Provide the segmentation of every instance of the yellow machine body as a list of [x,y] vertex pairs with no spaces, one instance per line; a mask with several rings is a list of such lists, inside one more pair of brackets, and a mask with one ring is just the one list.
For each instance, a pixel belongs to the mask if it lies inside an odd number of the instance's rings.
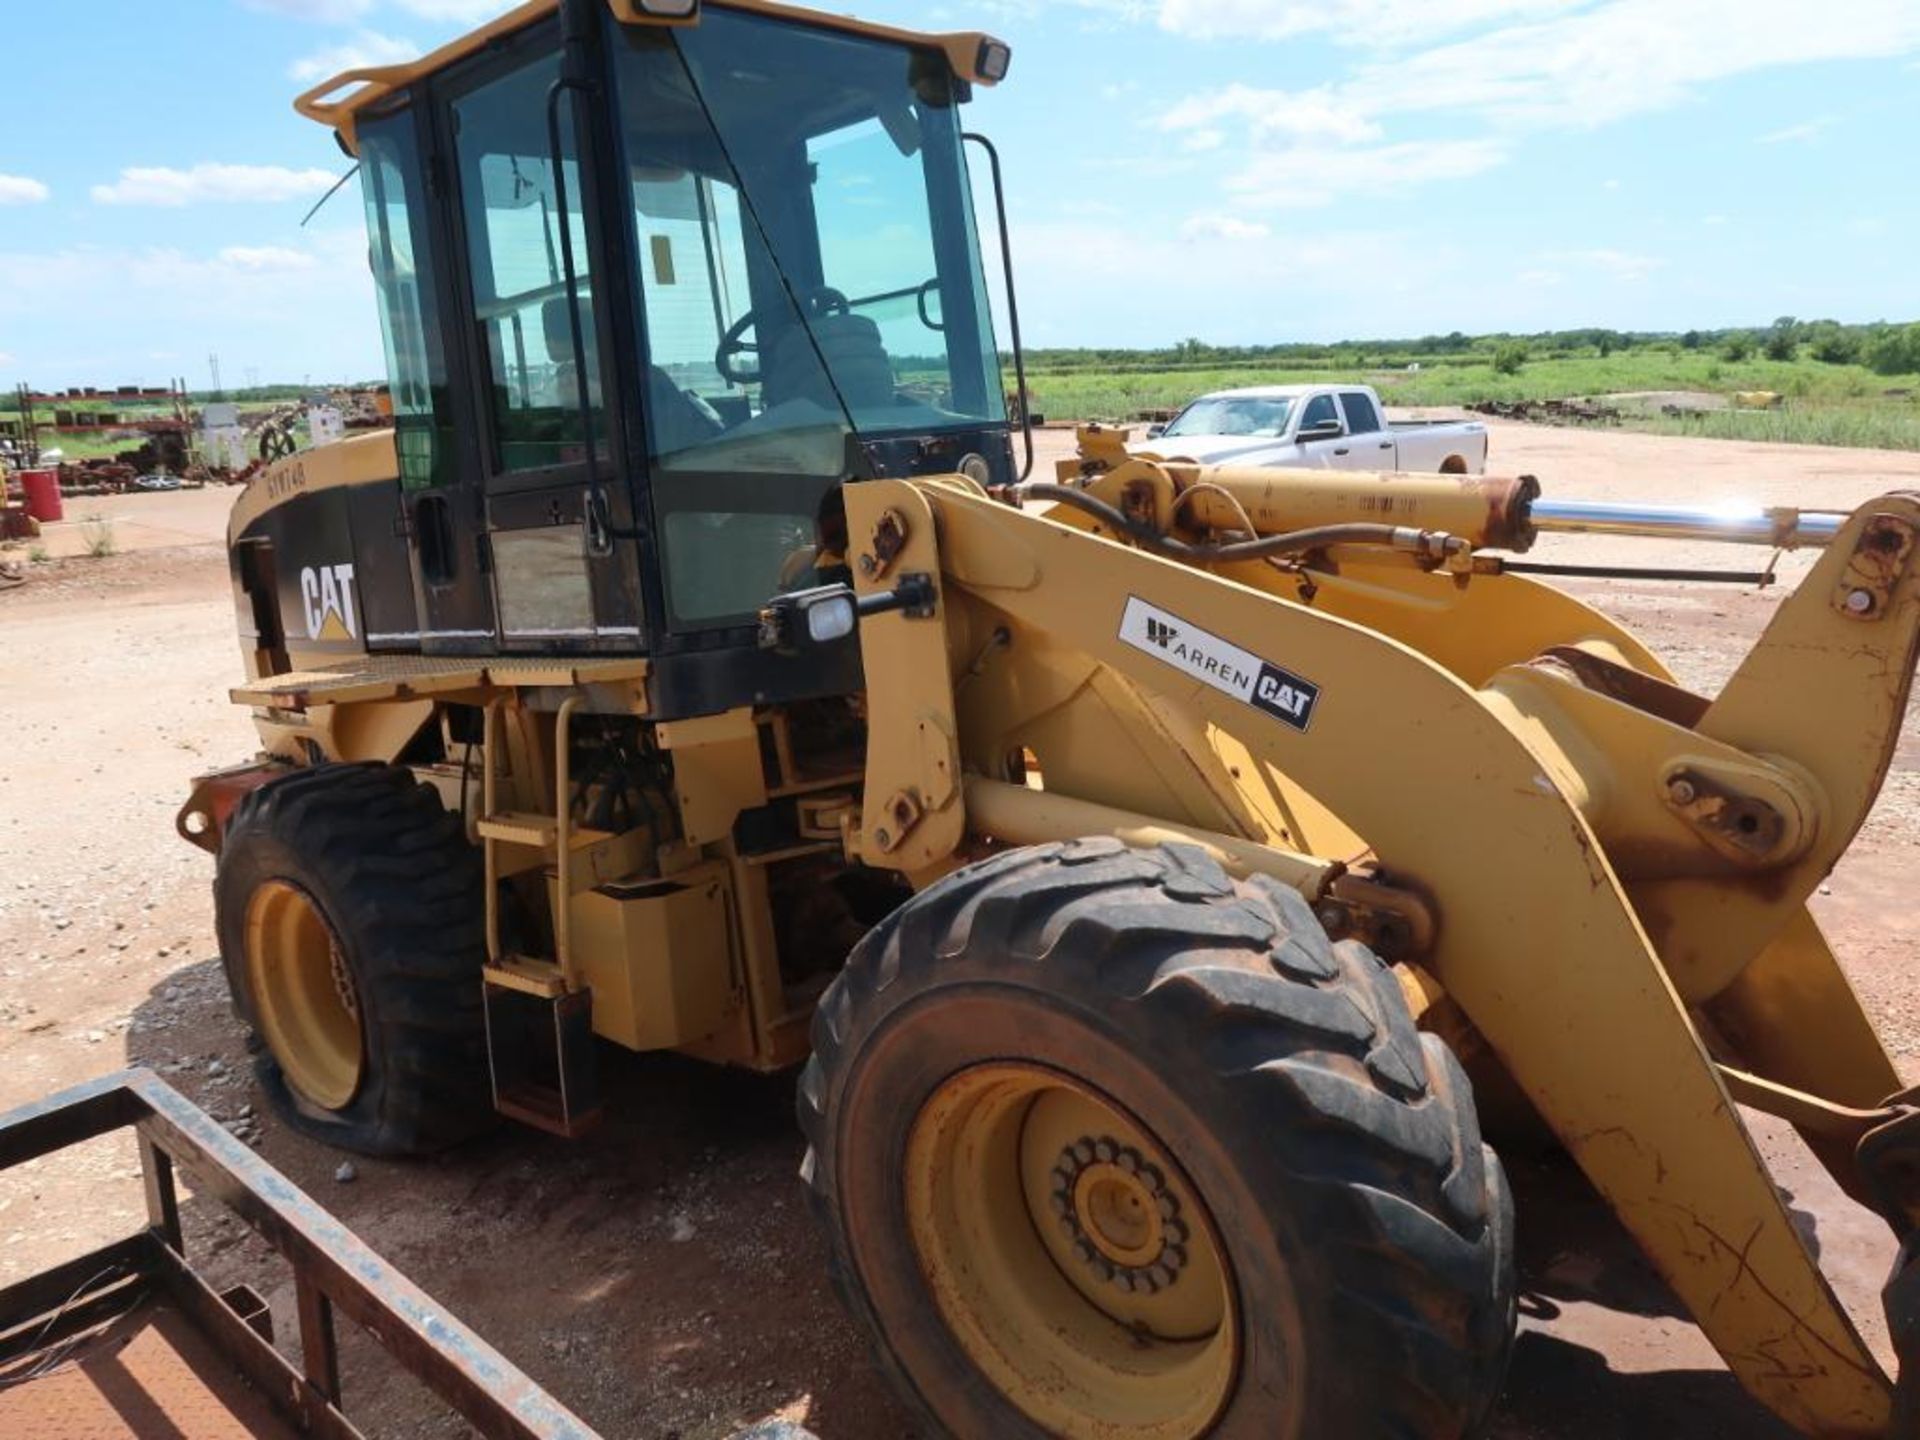
[[[1363,475],[1210,467],[1128,450],[1123,433],[1089,429],[1053,485],[988,489],[961,474],[844,482],[844,538],[820,526],[798,569],[852,576],[800,592],[847,606],[834,642],[857,647],[863,679],[671,709],[647,655],[349,653],[362,636],[241,620],[247,682],[231,693],[255,713],[262,759],[199,780],[178,821],[182,835],[214,852],[249,791],[320,762],[364,762],[429,783],[464,832],[486,934],[470,941],[490,1025],[515,1006],[560,1057],[555,1097],[494,1084],[498,1108],[573,1135],[592,1117],[569,1069],[594,1038],[771,1071],[805,1060],[817,1003],[859,938],[952,871],[1010,848],[1093,837],[1196,845],[1232,876],[1267,876],[1297,890],[1333,938],[1360,938],[1393,967],[1419,1023],[1451,1044],[1487,1096],[1512,1091],[1557,1135],[1755,1398],[1806,1435],[1894,1436],[1897,1392],[1821,1273],[1739,1115],[1743,1104],[1789,1120],[1839,1182],[1907,1237],[1920,1223],[1920,1116],[1805,903],[1857,833],[1887,774],[1920,649],[1920,496],[1889,492],[1854,511],[1717,696],[1692,694],[1623,626],[1566,593],[1506,570],[1495,552],[1527,549],[1538,486],[1528,477]],[[283,459],[257,477],[235,507],[236,578],[249,524],[308,498],[395,482],[402,453],[378,435]],[[350,72],[299,101],[350,146],[408,86],[555,12],[556,0],[536,0],[419,64]],[[325,915],[295,885],[254,924],[260,966],[302,965],[298,999],[353,990]],[[969,84],[1004,71],[1005,46],[968,34],[907,38]],[[350,1047],[302,1093],[351,1097],[376,1058]],[[787,654],[790,593],[772,598],[739,645]],[[610,0],[621,24],[693,23],[629,0]],[[833,33],[893,44],[902,33],[816,16]],[[772,0],[724,0],[760,18],[797,15]],[[980,1090],[1041,1082],[1014,1066]],[[626,767],[619,787],[593,766],[610,753]]]
[[[1400,965],[1426,1023],[1512,1079],[1596,1184],[1755,1396],[1810,1435],[1886,1435],[1893,1391],[1794,1228],[1733,1101],[1785,1115],[1856,1195],[1853,1145],[1897,1116],[1900,1081],[1803,901],[1847,846],[1879,788],[1904,711],[1920,628],[1920,499],[1892,493],[1860,508],[1717,698],[1691,695],[1621,626],[1564,593],[1527,579],[1354,545],[1300,564],[1184,565],[1121,541],[1069,506],[1022,510],[957,479],[850,486],[849,527],[862,591],[878,592],[910,572],[938,577],[935,616],[877,615],[862,622],[868,735],[863,774],[802,779],[777,712],[742,711],[659,727],[675,762],[679,835],[661,847],[572,834],[564,877],[553,831],[555,717],[540,696],[594,691],[646,716],[645,662],[439,666],[273,677],[244,688],[273,747],[315,739],[331,758],[380,758],[397,748],[372,719],[432,694],[482,703],[493,718],[483,763],[500,790],[482,812],[545,811],[544,829],[494,824],[498,873],[531,863],[574,896],[550,966],[495,956],[502,983],[591,990],[595,1031],[632,1048],[670,1047],[771,1068],[798,1057],[805,1014],[781,988],[762,863],[739,855],[730,834],[736,816],[784,788],[817,796],[818,836],[806,847],[926,882],[995,846],[1099,833],[1200,842],[1237,872],[1276,874]],[[1291,498],[1286,473],[1168,472],[1147,465],[1156,484],[1211,489],[1208,514],[1327,520],[1326,487],[1308,476]],[[1268,665],[1312,691],[1309,715],[1279,716],[1233,667]],[[1088,493],[1130,474],[1091,467]]]
[[584,983],[594,996],[594,1028],[598,1034],[634,1050],[665,1049],[691,1045],[716,1033],[741,1003],[740,971],[732,952],[732,894],[725,863],[713,860],[664,880],[601,886],[573,896],[571,927]]

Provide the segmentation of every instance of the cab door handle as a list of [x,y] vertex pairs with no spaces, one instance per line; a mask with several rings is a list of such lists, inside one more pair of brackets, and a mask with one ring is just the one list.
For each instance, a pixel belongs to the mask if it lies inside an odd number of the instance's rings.
[[1333,454],[1343,456],[1349,454],[1349,447],[1336,447]]

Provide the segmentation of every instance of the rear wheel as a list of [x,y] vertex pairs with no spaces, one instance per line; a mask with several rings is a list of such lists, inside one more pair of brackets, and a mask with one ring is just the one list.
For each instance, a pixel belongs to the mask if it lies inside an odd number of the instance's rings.
[[957,873],[917,896],[864,940],[820,1007],[800,1102],[811,1197],[829,1238],[836,1283],[903,1392],[939,1425],[962,1436],[1057,1435],[1073,1440],[1187,1440],[1192,1436],[1459,1437],[1476,1434],[1497,1394],[1513,1327],[1511,1211],[1498,1162],[1481,1145],[1466,1081],[1442,1043],[1415,1032],[1393,974],[1361,946],[1331,943],[1297,893],[1262,879],[1236,883],[1196,849],[1136,851],[1106,839],[1014,851]]
[[402,768],[377,765],[325,765],[295,772],[252,791],[237,806],[222,842],[214,896],[222,952],[237,1008],[263,1042],[258,1074],[271,1102],[288,1124],[337,1146],[376,1155],[439,1149],[484,1127],[491,1119],[480,990],[483,955],[483,883],[479,857],[434,791]]

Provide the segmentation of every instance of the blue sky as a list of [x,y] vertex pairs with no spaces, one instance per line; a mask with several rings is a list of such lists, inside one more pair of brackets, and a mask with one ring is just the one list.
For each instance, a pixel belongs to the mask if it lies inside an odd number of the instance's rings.
[[[1600,325],[1668,329],[1766,323],[1781,313],[1855,321],[1920,317],[1919,0],[1419,0],[835,0],[834,7],[917,28],[989,28],[1014,46],[1009,82],[978,97],[969,123],[994,135],[1005,155],[1023,319],[1029,344],[1159,344],[1191,336],[1224,343]],[[9,5],[7,82],[0,86],[0,384],[209,383],[208,354],[218,351],[227,383],[378,374],[380,350],[355,195],[344,192],[305,230],[300,218],[347,164],[323,129],[292,115],[289,98],[318,75],[425,50],[505,7],[480,0],[108,0],[104,5]]]

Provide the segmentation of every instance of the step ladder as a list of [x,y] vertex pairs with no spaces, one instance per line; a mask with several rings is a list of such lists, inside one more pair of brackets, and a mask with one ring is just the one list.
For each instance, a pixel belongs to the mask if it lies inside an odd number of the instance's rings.
[[[485,861],[487,962],[483,971],[483,997],[493,1101],[500,1113],[570,1139],[596,1126],[602,1115],[596,1073],[591,990],[571,953],[571,898],[635,863],[627,837],[575,826],[571,822],[570,723],[578,698],[571,696],[561,703],[555,722],[555,806],[553,814],[501,810],[498,801],[499,712],[503,702],[496,700],[485,707],[483,727],[482,813],[476,824]],[[554,955],[542,956],[504,952],[501,937],[498,886],[504,877],[537,867],[550,878],[553,901]]]

